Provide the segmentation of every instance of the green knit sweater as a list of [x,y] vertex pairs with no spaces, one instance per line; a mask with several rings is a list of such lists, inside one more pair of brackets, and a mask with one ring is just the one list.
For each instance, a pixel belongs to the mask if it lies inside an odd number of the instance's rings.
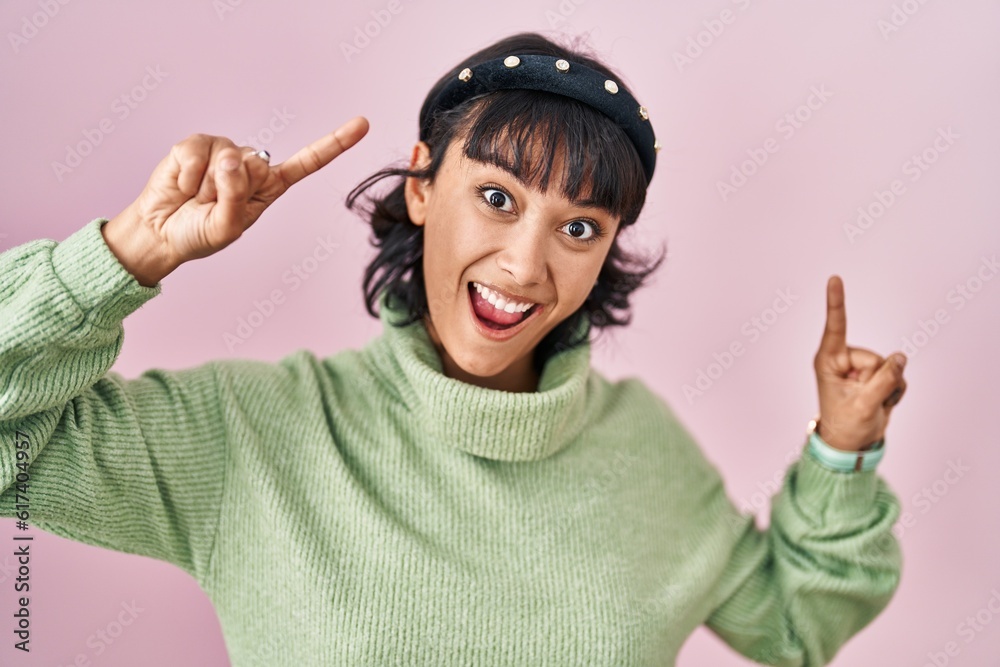
[[109,370],[123,346],[123,319],[162,291],[138,284],[106,246],[98,217],[59,243],[43,238],[0,253],[0,516],[16,516],[17,473],[28,479],[29,524],[68,539],[171,562],[192,575],[213,602],[233,666],[320,665],[672,665],[683,642],[702,623],[738,652],[764,664],[821,666],[887,605],[899,583],[902,556],[891,529],[899,513],[899,500],[875,472],[838,473],[819,466],[803,448],[772,502],[768,531],[730,502],[720,475],[666,403],[635,377],[612,383],[590,366],[590,345],[560,353],[546,362],[537,392],[514,393],[480,387],[446,377],[422,322],[398,329],[390,321],[400,313],[381,302],[382,333],[364,346],[321,359],[301,348],[275,364],[243,359],[216,360],[183,370],[152,369],[131,380]]

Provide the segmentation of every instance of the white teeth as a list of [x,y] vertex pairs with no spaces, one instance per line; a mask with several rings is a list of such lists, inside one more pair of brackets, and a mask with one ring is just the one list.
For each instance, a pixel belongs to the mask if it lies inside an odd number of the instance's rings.
[[504,311],[508,313],[521,312],[528,310],[535,304],[531,303],[517,303],[512,301],[508,301],[503,297],[486,287],[478,283],[473,281],[474,288],[491,304],[496,308]]

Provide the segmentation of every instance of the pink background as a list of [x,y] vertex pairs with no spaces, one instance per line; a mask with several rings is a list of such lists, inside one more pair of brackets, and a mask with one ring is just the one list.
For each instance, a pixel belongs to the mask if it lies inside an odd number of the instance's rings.
[[[998,204],[1000,6],[989,0],[919,3],[915,0],[659,2],[576,0],[423,3],[406,0],[360,51],[347,58],[341,48],[391,3],[381,0],[346,3],[209,0],[151,3],[9,0],[0,5],[3,173],[0,203],[0,251],[39,237],[61,240],[96,216],[113,216],[133,200],[170,146],[193,132],[225,135],[242,145],[250,137],[279,161],[357,114],[370,119],[371,133],[346,155],[291,190],[244,237],[220,255],[184,266],[165,280],[163,294],[126,320],[126,343],[114,369],[132,378],[149,367],[182,368],[225,356],[275,360],[302,346],[324,356],[364,344],[381,329],[362,309],[361,274],[371,255],[366,225],[343,209],[343,197],[362,177],[408,154],[415,140],[419,105],[431,83],[468,53],[517,30],[583,35],[638,92],[664,145],[643,216],[626,241],[630,246],[668,244],[670,255],[653,284],[636,296],[634,322],[595,349],[594,365],[612,379],[637,374],[674,406],[709,457],[723,470],[733,502],[757,508],[766,524],[768,483],[781,473],[818,406],[812,362],[824,323],[826,278],[835,272],[845,280],[849,343],[879,352],[907,351],[908,393],[894,412],[881,471],[915,520],[902,534],[905,562],[902,585],[886,611],[842,649],[834,666],[923,665],[953,641],[959,650],[938,665],[1000,665],[1000,620],[987,606],[1000,604],[998,401],[1000,280],[984,261],[1000,251]],[[36,531],[31,661],[10,648],[13,556],[0,557],[0,664],[69,665],[81,654],[94,665],[228,665],[213,605],[190,577],[170,564],[75,543]],[[684,646],[678,665],[750,665],[701,627]],[[230,350],[222,338],[277,288],[286,300],[246,341]],[[294,291],[281,277],[329,236],[340,249]],[[112,624],[124,602],[144,610],[100,656],[88,637]],[[716,185],[767,144],[767,160],[724,200]],[[58,178],[53,168],[88,133],[101,141],[71,172]],[[852,243],[845,231],[861,206],[880,214]],[[985,625],[968,642],[957,626],[977,612]],[[714,377],[705,392],[689,401],[684,392],[704,372]],[[736,341],[745,349],[726,369],[712,364]],[[10,554],[13,521],[0,521],[0,554]],[[779,290],[795,297],[787,311],[770,319]],[[971,468],[952,485],[943,480],[952,460]],[[119,97],[136,88],[140,100],[125,118]],[[675,60],[690,41],[704,45],[686,65]],[[780,120],[798,110],[802,121],[792,134]],[[914,172],[912,158],[925,152],[933,164]],[[894,179],[898,191],[888,208],[878,212],[878,191],[888,203]],[[148,66],[164,74],[141,90]],[[938,312],[943,323],[926,336],[923,328]],[[960,283],[976,293],[971,300],[955,298]],[[813,88],[829,95],[806,106]],[[770,323],[750,336],[755,316]],[[93,134],[106,117],[112,130]],[[934,503],[916,498],[927,487]]]

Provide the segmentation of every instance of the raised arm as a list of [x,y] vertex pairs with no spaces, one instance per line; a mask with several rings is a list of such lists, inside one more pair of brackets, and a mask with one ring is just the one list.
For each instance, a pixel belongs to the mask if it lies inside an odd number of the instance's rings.
[[814,362],[818,388],[822,431],[817,431],[816,451],[804,445],[800,458],[788,468],[782,487],[773,500],[768,531],[759,531],[752,519],[737,516],[729,503],[719,498],[719,505],[739,535],[720,587],[721,599],[706,625],[743,654],[763,664],[810,667],[828,664],[843,643],[865,626],[888,604],[901,579],[902,558],[899,545],[891,530],[900,513],[900,503],[883,479],[867,466],[841,468],[834,462],[838,458],[850,459],[863,450],[880,448],[891,410],[907,389],[902,370],[906,359],[901,353],[886,359],[871,351],[847,345],[844,288],[838,275],[827,280],[826,324]]
[[106,245],[100,231],[106,220],[97,218],[59,244],[45,239],[14,247],[0,256],[0,387],[0,516],[12,517],[69,539],[173,562],[201,580],[207,565],[222,489],[225,452],[224,421],[218,411],[214,370],[211,365],[178,372],[152,370],[129,382],[110,370],[124,342],[122,319],[160,292],[160,287],[143,287],[128,273]]
[[0,254],[0,516],[13,517],[70,539],[173,562],[203,582],[208,572],[225,479],[227,434],[218,396],[218,362],[178,371],[152,369],[132,381],[110,371],[124,340],[123,319],[161,292],[160,280],[184,262],[214,254],[240,236],[276,198],[301,179],[322,167],[365,135],[368,123],[360,116],[308,146],[280,165],[270,166],[266,159],[221,137],[194,135],[175,146],[157,167],[140,196],[114,220],[95,219],[60,243],[46,239],[29,242]]

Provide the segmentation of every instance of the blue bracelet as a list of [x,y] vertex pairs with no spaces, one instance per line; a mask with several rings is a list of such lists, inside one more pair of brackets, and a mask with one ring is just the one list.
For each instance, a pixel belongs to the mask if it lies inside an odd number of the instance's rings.
[[834,448],[824,441],[816,432],[819,422],[818,418],[811,421],[808,430],[808,450],[814,459],[826,468],[840,472],[856,472],[873,470],[884,456],[885,450],[885,442],[884,438],[877,441],[864,450],[858,451],[847,451]]

